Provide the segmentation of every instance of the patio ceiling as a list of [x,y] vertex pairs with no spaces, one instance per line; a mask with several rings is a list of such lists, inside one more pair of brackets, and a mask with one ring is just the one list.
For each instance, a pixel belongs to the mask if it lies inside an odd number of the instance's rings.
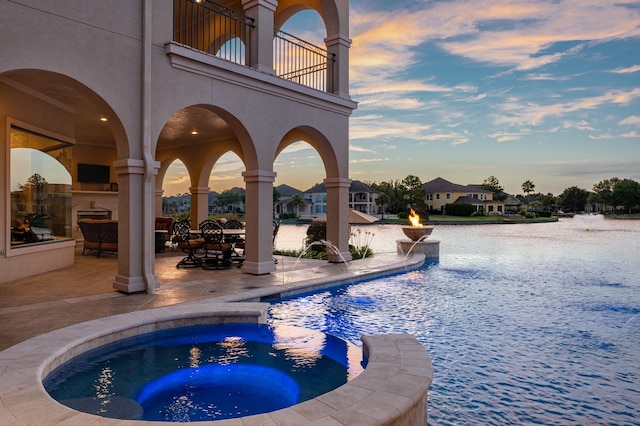
[[[72,112],[75,117],[75,137],[78,143],[83,145],[114,146],[114,139],[110,126],[99,119],[105,114],[88,98],[73,86],[73,81],[65,76],[38,70],[20,70],[6,73],[0,76],[0,83],[4,83],[16,89],[24,92],[54,106]],[[193,106],[177,112],[165,124],[158,140],[158,149],[174,148],[187,144],[191,145],[229,137],[233,135],[232,131],[225,121],[213,112],[203,107]],[[198,134],[191,134],[194,130]]]

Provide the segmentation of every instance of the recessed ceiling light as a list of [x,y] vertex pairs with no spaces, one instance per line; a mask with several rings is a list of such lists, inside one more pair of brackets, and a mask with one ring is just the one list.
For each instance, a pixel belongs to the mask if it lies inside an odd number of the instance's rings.
[[100,121],[105,122],[106,122],[109,120],[105,117],[100,117]]
[[198,131],[196,130],[192,130],[191,133],[193,135],[197,135],[198,133]]

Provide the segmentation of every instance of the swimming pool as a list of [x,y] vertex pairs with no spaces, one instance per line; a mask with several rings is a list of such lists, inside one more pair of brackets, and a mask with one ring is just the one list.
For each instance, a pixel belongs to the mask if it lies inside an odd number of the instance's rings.
[[[640,424],[640,310],[640,221],[600,221],[588,230],[576,219],[549,224],[436,227],[433,237],[442,240],[440,262],[426,265],[419,271],[375,280],[277,302],[270,309],[270,322],[274,324],[294,324],[336,335],[357,344],[361,335],[407,331],[423,343],[432,357],[435,374],[429,394],[429,424]],[[380,236],[395,231],[380,227],[368,229]]]

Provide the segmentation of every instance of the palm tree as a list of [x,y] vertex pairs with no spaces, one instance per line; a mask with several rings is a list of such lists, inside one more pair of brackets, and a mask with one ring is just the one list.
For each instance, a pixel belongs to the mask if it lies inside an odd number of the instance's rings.
[[534,191],[535,187],[535,186],[532,181],[528,180],[522,184],[522,189],[527,198],[527,208],[529,208],[529,194],[530,194]]
[[299,206],[304,204],[304,199],[298,194],[294,194],[291,199],[287,204],[289,206],[293,209],[296,218],[297,216],[298,218],[298,208]]
[[375,204],[381,207],[381,215],[382,213],[381,219],[384,219],[384,206],[390,202],[390,199],[388,195],[384,193],[379,193],[375,201]]

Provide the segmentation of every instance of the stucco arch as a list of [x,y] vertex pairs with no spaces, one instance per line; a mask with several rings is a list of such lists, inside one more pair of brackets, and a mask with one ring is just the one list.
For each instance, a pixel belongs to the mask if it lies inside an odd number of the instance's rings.
[[[220,155],[230,150],[236,153],[245,164],[247,168],[258,168],[258,155],[253,141],[246,127],[230,112],[219,106],[204,104],[195,104],[181,107],[165,119],[163,126],[159,129],[155,144],[156,160],[163,162],[169,157],[179,158],[187,165],[189,158],[185,153],[186,150],[193,151],[195,146],[202,149],[195,149],[198,157],[209,150],[213,153],[222,150]],[[202,166],[208,162],[212,167],[215,162],[202,160]],[[197,135],[190,134],[194,130],[198,131]]]
[[343,34],[348,35],[348,18],[338,6],[337,2],[333,0],[280,0],[276,10],[274,22],[276,28],[281,28],[287,20],[300,11],[312,9],[316,11],[321,17],[324,23],[327,35],[340,33],[340,29],[347,30]]
[[334,148],[327,137],[318,130],[309,126],[301,126],[291,130],[285,134],[280,143],[275,154],[274,160],[285,148],[296,141],[303,140],[313,147],[318,153],[324,165],[326,177],[340,177],[340,169],[338,159]]
[[[25,93],[29,97],[25,101],[25,105],[32,105],[23,112],[19,105],[12,105],[10,115],[21,120],[75,139],[78,144],[86,144],[97,143],[101,145],[113,144],[117,152],[117,158],[127,158],[129,154],[129,141],[122,121],[115,111],[101,95],[83,83],[69,76],[52,71],[40,69],[19,69],[3,72],[0,76],[0,82],[5,84]],[[46,114],[35,116],[30,112],[33,104],[41,102],[45,109],[58,110],[69,117],[69,122],[52,119]],[[106,122],[99,122],[101,117],[106,118]]]

